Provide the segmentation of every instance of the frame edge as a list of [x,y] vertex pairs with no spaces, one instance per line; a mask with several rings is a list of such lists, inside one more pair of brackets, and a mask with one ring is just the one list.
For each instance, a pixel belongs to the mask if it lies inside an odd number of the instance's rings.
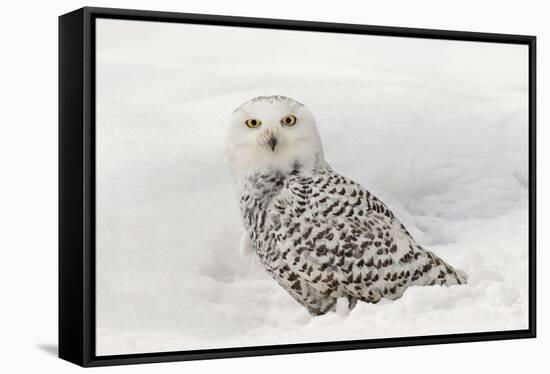
[[536,259],[537,237],[536,233],[537,229],[536,195],[536,176],[537,172],[536,159],[536,151],[537,147],[536,134],[537,110],[537,91],[536,87],[537,77],[537,59],[536,46],[537,40],[536,36],[530,36],[528,45],[529,49],[528,53],[529,69],[529,74],[528,78],[529,84],[529,140],[528,142],[529,158],[528,162],[529,168],[529,230],[528,234],[529,240],[529,330],[533,338],[537,338],[537,274]]
[[529,35],[452,30],[444,29],[430,29],[411,27],[370,25],[291,19],[283,19],[226,15],[220,15],[166,11],[157,11],[138,9],[115,8],[86,6],[84,10],[95,18],[112,18],[122,20],[132,20],[186,23],[223,26],[295,30],[300,31],[310,31],[340,33],[363,34],[393,37],[421,38],[481,42],[489,42],[519,44],[530,44],[534,36]]
[[58,85],[59,91],[58,103],[59,155],[59,174],[58,207],[59,211],[58,284],[58,333],[59,357],[80,366],[84,366],[85,362],[84,347],[85,343],[84,317],[86,312],[84,304],[84,275],[85,271],[83,218],[84,218],[83,200],[84,186],[83,148],[84,106],[83,98],[84,88],[83,70],[84,64],[83,44],[86,36],[83,29],[84,9],[79,9],[59,17],[58,31],[59,43],[58,65],[59,69]]

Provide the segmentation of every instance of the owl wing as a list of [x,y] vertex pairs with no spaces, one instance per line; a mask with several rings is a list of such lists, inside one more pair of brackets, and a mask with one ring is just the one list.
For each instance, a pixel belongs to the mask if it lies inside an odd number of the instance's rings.
[[285,250],[283,256],[291,273],[324,295],[337,298],[345,296],[369,302],[376,302],[383,297],[393,299],[399,297],[409,285],[435,279],[447,281],[447,273],[456,275],[453,269],[432,253],[419,246],[390,210],[378,199],[358,184],[329,170],[310,177],[296,175],[288,179],[278,197],[273,200],[273,209],[281,214],[280,226],[286,228],[281,238]]

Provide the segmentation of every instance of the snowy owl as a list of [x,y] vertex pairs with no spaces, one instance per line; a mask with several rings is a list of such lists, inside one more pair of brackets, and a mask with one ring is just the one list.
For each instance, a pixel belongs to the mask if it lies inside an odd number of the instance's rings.
[[350,179],[335,172],[324,159],[322,144],[313,116],[305,106],[295,100],[282,96],[261,96],[249,100],[234,111],[226,136],[225,157],[235,179],[245,232],[240,246],[254,251],[270,276],[313,315],[321,315],[335,309],[339,299],[351,310],[359,300],[375,304],[383,298],[393,300],[399,298],[410,285],[445,285],[466,284],[466,273],[452,267],[440,258],[417,243],[406,229],[389,209],[366,189]]

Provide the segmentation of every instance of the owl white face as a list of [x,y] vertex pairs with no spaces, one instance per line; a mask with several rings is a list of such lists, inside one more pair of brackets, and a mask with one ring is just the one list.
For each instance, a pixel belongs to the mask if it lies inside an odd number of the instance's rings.
[[302,168],[312,168],[318,160],[323,158],[322,146],[313,117],[307,108],[295,100],[282,96],[263,96],[254,98],[237,108],[233,114],[226,136],[226,145],[225,154],[227,162],[236,177],[242,177],[258,170],[273,168],[283,171],[289,171],[298,162]]

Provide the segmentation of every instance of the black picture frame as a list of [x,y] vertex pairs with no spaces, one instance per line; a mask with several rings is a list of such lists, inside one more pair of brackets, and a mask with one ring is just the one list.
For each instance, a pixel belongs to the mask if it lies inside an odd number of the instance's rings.
[[[59,357],[81,366],[97,366],[282,354],[435,344],[527,338],[536,337],[536,37],[532,36],[422,29],[271,19],[104,8],[85,7],[59,17]],[[94,261],[95,239],[95,141],[94,137],[95,79],[95,20],[99,18],[169,22],[261,28],[408,37],[483,42],[522,44],[529,47],[529,283],[529,328],[525,330],[488,332],[360,340],[334,342],[168,352],[106,356],[95,356],[95,266]]]

